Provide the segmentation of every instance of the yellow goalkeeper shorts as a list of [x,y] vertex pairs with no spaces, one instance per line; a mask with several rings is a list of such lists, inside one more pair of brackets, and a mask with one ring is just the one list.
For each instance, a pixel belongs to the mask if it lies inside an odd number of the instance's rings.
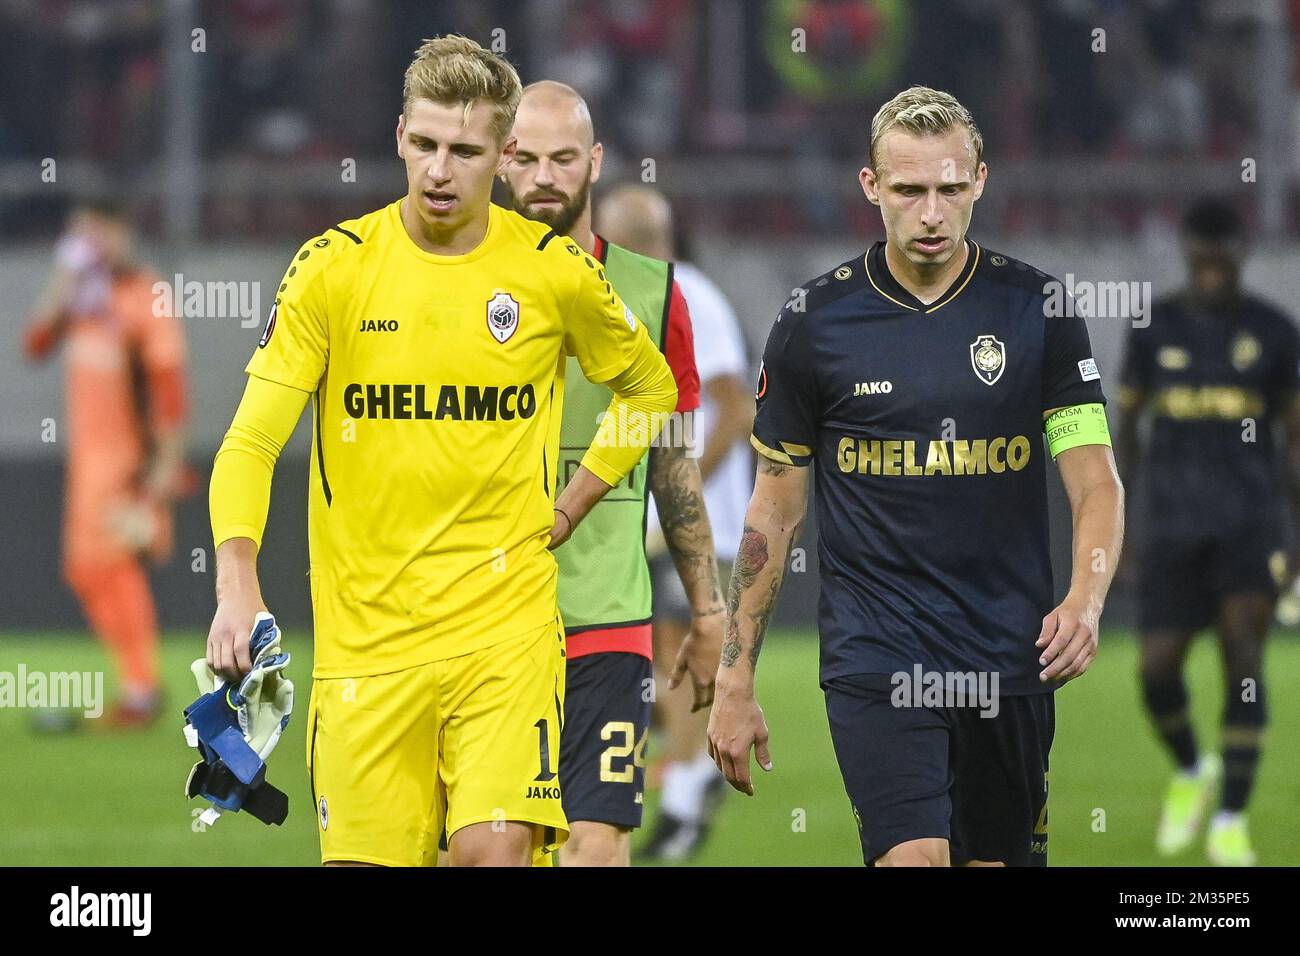
[[349,861],[394,866],[436,866],[439,839],[445,825],[449,840],[464,825],[511,821],[534,824],[534,859],[553,852],[568,836],[568,825],[562,809],[558,768],[564,688],[564,631],[559,618],[533,634],[496,644],[464,656],[379,675],[314,680],[308,714],[307,760],[320,837],[322,862]]

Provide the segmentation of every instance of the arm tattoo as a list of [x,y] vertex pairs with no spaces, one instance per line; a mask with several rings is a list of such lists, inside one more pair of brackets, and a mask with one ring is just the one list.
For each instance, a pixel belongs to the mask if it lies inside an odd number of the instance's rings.
[[[767,535],[746,524],[731,579],[728,597],[728,614],[722,656],[722,665],[728,667],[734,666],[742,651],[739,621],[740,600],[743,594],[753,586],[758,576],[768,564],[769,556]],[[749,649],[748,657],[753,667],[756,663],[768,617],[782,578],[779,568],[759,614],[748,616],[757,626],[757,635],[754,646]]]
[[[741,634],[741,616],[743,612],[747,628],[753,626],[753,644],[748,647],[747,656],[752,669],[756,667],[770,618],[778,597],[785,571],[784,561],[790,546],[799,534],[802,523],[801,518],[793,524],[788,540],[781,528],[775,543],[777,553],[786,552],[772,568],[763,594],[755,596],[751,606],[741,611],[742,600],[747,592],[754,588],[772,557],[767,534],[746,523],[731,579],[728,594],[727,619],[722,656],[722,666],[733,667],[744,649]],[[795,468],[761,456],[758,463],[759,475],[781,477]]]
[[721,657],[721,665],[730,669],[739,657],[741,651],[738,632],[738,626],[734,617],[728,617]]
[[790,470],[792,467],[775,461],[762,455],[758,455],[758,469],[759,473],[776,477],[780,477]]
[[651,447],[648,483],[654,495],[665,539],[694,611],[698,613],[721,613],[722,606],[713,538],[704,502],[698,462],[686,456],[684,447]]

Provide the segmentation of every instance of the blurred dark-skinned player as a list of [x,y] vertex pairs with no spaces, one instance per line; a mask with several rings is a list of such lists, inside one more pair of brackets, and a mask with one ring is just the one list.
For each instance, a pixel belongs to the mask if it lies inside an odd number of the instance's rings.
[[[1245,291],[1240,279],[1247,247],[1241,217],[1230,204],[1208,199],[1195,205],[1186,216],[1182,237],[1189,278],[1184,289],[1153,306],[1149,326],[1134,329],[1129,339],[1121,400],[1124,414],[1116,450],[1125,486],[1138,490],[1145,523],[1137,563],[1129,569],[1139,594],[1140,678],[1146,707],[1157,733],[1178,766],[1165,798],[1157,832],[1157,849],[1166,856],[1181,853],[1196,840],[1221,785],[1218,810],[1210,821],[1205,851],[1216,865],[1253,865],[1255,858],[1247,830],[1246,810],[1256,774],[1268,709],[1261,660],[1278,593],[1294,574],[1295,562],[1287,560],[1286,515],[1300,504],[1300,407],[1295,399],[1300,379],[1300,336],[1287,314]],[[1197,743],[1182,669],[1193,636],[1212,627],[1222,650],[1226,678],[1220,755]],[[1274,434],[1280,424],[1285,446]]]

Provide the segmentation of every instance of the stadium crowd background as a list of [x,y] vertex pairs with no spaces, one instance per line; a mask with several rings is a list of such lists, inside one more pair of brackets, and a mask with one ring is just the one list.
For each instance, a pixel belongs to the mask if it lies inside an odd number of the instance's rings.
[[[166,235],[210,239],[291,238],[389,195],[396,169],[385,165],[396,84],[415,37],[452,30],[504,48],[525,77],[549,77],[573,84],[589,99],[608,150],[623,164],[653,156],[663,170],[662,185],[702,228],[796,235],[860,229],[872,220],[862,204],[840,201],[857,190],[851,178],[822,176],[828,165],[859,158],[865,122],[888,94],[915,79],[956,92],[978,117],[1001,181],[981,207],[982,227],[1005,235],[1130,235],[1175,212],[1188,191],[1222,186],[1217,173],[1264,146],[1278,150],[1285,168],[1269,170],[1275,184],[1298,171],[1294,61],[1300,0],[623,0],[468,0],[189,0],[167,4],[145,0],[6,0],[0,4],[0,217],[8,239],[51,236],[61,224],[62,198],[85,179],[65,174],[58,189],[31,189],[30,161],[53,156],[140,199],[145,223]],[[166,192],[181,182],[167,165],[183,158],[197,161],[200,208],[193,223],[167,216]],[[357,189],[338,189],[337,161],[346,155],[369,163]],[[1294,209],[1255,209],[1274,234],[1296,226]],[[179,56],[169,30],[179,30],[185,55],[192,23],[205,29],[205,53]],[[790,30],[804,29],[807,52],[792,53]]]

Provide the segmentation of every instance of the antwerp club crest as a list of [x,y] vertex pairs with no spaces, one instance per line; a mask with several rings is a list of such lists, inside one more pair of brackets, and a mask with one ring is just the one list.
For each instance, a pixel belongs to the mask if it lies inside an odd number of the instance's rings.
[[499,343],[504,343],[511,338],[517,329],[519,323],[520,305],[508,292],[498,292],[487,301],[487,324],[490,332]]
[[987,385],[992,386],[1000,379],[1006,364],[1006,351],[1004,343],[989,334],[982,334],[969,346],[972,367],[977,377]]

